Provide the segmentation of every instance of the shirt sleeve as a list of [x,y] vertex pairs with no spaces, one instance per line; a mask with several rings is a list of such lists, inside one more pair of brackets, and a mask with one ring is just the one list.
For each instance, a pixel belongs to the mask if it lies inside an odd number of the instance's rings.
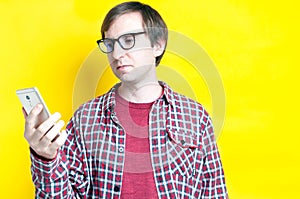
[[30,156],[31,158],[32,166],[31,164],[32,179],[35,186],[35,198],[57,198],[61,199],[66,198],[66,199],[73,198],[86,198],[87,182],[85,175],[82,153],[78,144],[78,139],[75,139],[76,133],[73,120],[71,120],[67,126],[68,137],[65,143],[62,147],[58,152],[57,156],[52,160],[44,160],[38,157],[31,152]]
[[[72,198],[67,196],[69,191],[68,188],[68,173],[67,169],[68,167],[68,163],[62,151],[59,151],[55,159],[49,161],[43,160],[39,158],[32,153],[30,154],[32,164],[31,169],[32,175],[32,179],[35,186],[36,198]],[[60,197],[63,196],[65,197]]]
[[218,148],[215,140],[214,133],[212,125],[210,118],[207,119],[206,129],[204,133],[203,141],[205,153],[204,161],[202,169],[202,182],[201,199],[227,199],[228,195],[226,187],[224,173]]

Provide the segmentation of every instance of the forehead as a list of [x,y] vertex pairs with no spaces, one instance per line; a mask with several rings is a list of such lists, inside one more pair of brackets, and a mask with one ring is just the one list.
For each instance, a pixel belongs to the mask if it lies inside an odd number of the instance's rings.
[[143,31],[143,22],[141,14],[138,12],[133,12],[129,13],[123,14],[117,17],[112,23],[109,28],[105,33],[105,37],[110,38],[116,38],[123,34],[135,32]]

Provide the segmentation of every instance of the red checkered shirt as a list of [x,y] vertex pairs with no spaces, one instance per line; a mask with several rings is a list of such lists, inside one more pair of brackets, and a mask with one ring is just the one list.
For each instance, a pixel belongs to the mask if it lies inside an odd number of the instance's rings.
[[[122,175],[124,168],[126,134],[114,112],[116,85],[109,92],[82,105],[74,114],[67,126],[68,138],[55,159],[50,161],[43,160],[31,153],[32,168],[31,166],[33,181],[36,188],[36,198],[120,198],[122,187]],[[163,95],[153,103],[149,117],[149,140],[152,165],[158,197],[162,199],[203,198],[211,199],[216,198],[228,198],[222,165],[214,136],[211,120],[202,106],[198,103],[173,91],[166,83],[160,82],[164,89]]]

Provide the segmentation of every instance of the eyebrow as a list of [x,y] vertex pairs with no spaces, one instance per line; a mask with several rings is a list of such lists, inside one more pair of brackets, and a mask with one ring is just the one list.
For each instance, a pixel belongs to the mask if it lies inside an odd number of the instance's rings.
[[107,38],[108,39],[117,39],[122,36],[128,34],[132,34],[133,32],[133,34],[137,33],[144,32],[146,33],[146,29],[145,31],[142,27],[142,29],[135,29],[135,32],[134,30],[126,32],[123,33],[116,37],[106,37],[106,33],[105,35],[104,33],[105,37],[103,39]]

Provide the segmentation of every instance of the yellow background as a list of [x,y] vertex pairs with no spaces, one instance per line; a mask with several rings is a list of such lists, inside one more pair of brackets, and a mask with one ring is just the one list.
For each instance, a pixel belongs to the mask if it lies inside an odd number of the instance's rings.
[[[299,6],[297,1],[237,0],[193,0],[189,1],[169,0],[151,0],[143,2],[149,3],[161,13],[170,29],[184,34],[200,44],[214,61],[223,80],[226,96],[226,117],[222,133],[218,141],[226,176],[230,198],[237,199],[298,198],[299,194],[300,165],[298,121],[299,117],[299,41]],[[0,198],[34,198],[34,188],[31,181],[28,146],[23,137],[23,128],[24,124],[20,103],[15,94],[15,90],[23,87],[38,86],[50,110],[61,112],[66,122],[72,115],[72,94],[75,79],[80,66],[91,51],[96,48],[95,40],[100,38],[100,25],[105,13],[113,6],[122,1],[78,0],[0,0],[0,7],[0,118]],[[204,93],[203,102],[209,107],[208,96]],[[173,65],[170,59],[167,65]]]

